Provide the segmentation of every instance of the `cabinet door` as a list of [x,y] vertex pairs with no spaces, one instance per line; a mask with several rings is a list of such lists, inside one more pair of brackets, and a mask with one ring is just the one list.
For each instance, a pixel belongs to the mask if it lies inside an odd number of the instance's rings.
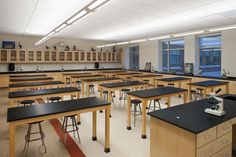
[[112,53],[108,52],[108,61],[111,61],[111,54]]
[[107,53],[104,52],[102,53],[103,57],[103,62],[106,62],[107,60]]
[[59,52],[59,61],[65,61],[65,52]]
[[115,59],[115,53],[113,51],[112,56],[112,60],[114,63]]
[[87,61],[91,61],[91,53],[89,52],[87,52],[86,56],[87,54]]
[[1,50],[0,53],[0,58],[1,62],[7,62],[8,61],[7,52],[9,51],[5,50]]
[[49,62],[50,60],[50,52],[48,51],[44,51],[44,60],[45,62]]
[[17,51],[15,50],[10,50],[10,61],[17,61]]
[[102,61],[102,55],[100,51],[98,54],[98,60],[99,62]]
[[80,57],[81,61],[85,61],[85,52],[81,52],[80,54],[81,56]]
[[79,52],[74,52],[74,61],[77,61],[75,62],[79,61]]
[[42,61],[42,51],[36,51],[36,61]]
[[57,52],[56,51],[52,51],[51,54],[51,61],[56,62],[57,60]]
[[70,61],[71,63],[72,59],[72,52],[66,52],[67,61]]
[[26,60],[26,51],[22,50],[20,50],[19,53],[19,61],[21,62],[25,62]]
[[92,55],[92,61],[96,61],[97,56],[95,55],[97,55],[96,52],[93,52]]
[[34,51],[28,51],[28,61],[33,62],[35,60],[34,57],[35,59],[34,55]]
[[117,62],[121,62],[121,53],[119,51],[116,55],[116,60]]

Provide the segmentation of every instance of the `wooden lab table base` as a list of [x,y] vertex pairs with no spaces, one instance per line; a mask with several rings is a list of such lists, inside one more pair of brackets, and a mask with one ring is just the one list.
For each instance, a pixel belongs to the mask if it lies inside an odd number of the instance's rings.
[[[81,80],[82,84],[81,82],[81,88],[82,96],[84,99],[85,93],[85,86],[86,88],[86,97],[89,97],[90,96],[90,92],[89,85],[96,83],[112,83],[123,81],[120,79],[115,80],[111,80],[97,81],[89,82],[83,79]],[[100,92],[101,88],[98,84],[98,89]]]
[[97,117],[96,112],[99,110],[105,110],[105,141],[104,150],[106,153],[110,152],[110,117],[109,119],[110,111],[110,105],[105,106],[97,107],[85,109],[69,112],[62,113],[45,116],[43,116],[35,118],[31,118],[17,121],[9,122],[9,149],[10,157],[15,157],[15,131],[17,126],[23,125],[36,122],[39,121],[43,121],[52,119],[59,118],[63,117],[77,114],[78,115],[82,113],[92,112],[93,113],[93,117],[92,136],[92,140],[95,141],[97,140]]
[[53,84],[51,85],[46,85],[32,86],[17,87],[9,87],[9,92],[12,92],[22,90],[38,89],[42,89],[55,88],[61,88],[66,86],[63,84]]
[[[170,98],[174,96],[183,95],[184,104],[185,103],[186,103],[188,98],[188,94],[187,90],[185,91],[184,91],[168,94],[146,98],[144,98],[128,94],[128,98],[127,103],[128,103],[127,120],[127,130],[131,130],[131,99],[138,99],[142,101],[142,133],[141,138],[145,139],[147,138],[146,133],[146,119],[147,114],[146,113],[146,109],[148,106],[148,101],[165,98],[167,99],[167,106],[170,107]],[[143,91],[145,91],[144,89]]]

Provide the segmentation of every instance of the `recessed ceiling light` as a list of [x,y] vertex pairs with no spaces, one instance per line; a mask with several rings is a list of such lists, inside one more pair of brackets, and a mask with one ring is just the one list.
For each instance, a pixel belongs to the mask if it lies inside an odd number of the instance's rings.
[[139,40],[133,40],[129,42],[131,43],[135,43],[147,41],[147,39],[137,39]]
[[173,37],[179,37],[189,35],[200,34],[205,32],[203,31],[197,31],[193,32],[190,32],[178,34],[173,35]]
[[129,41],[125,42],[121,42],[116,44],[116,45],[120,45],[129,44]]

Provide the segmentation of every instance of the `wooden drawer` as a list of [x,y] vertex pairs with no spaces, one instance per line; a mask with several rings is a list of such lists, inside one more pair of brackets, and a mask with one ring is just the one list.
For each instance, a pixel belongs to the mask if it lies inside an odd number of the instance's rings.
[[210,142],[216,139],[216,127],[214,127],[212,128],[207,130],[197,135],[197,148],[201,147]]
[[222,150],[218,152],[214,155],[211,157],[232,157],[232,145],[230,145],[228,146]]
[[197,157],[209,157],[215,154],[219,151],[223,149],[227,146],[231,144],[232,142],[232,132],[230,132],[225,135],[219,138],[214,141],[213,141],[197,150]]
[[217,137],[219,137],[231,131],[232,131],[232,121],[230,120],[228,121],[223,123],[217,126]]

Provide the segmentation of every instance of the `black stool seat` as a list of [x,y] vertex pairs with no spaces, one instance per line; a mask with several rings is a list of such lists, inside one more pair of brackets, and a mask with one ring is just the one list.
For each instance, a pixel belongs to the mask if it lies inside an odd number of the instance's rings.
[[156,100],[156,102],[161,100],[159,99],[154,99],[155,102]]
[[168,86],[173,87],[174,87],[175,84],[173,83],[168,83]]
[[121,89],[122,92],[129,92],[131,90],[129,89]]
[[145,82],[149,82],[151,80],[142,80]]
[[142,101],[137,99],[132,99],[131,102],[131,104],[138,104],[142,103]]
[[90,88],[94,87],[96,85],[89,85]]
[[52,102],[61,100],[61,97],[57,96],[59,97],[52,97],[48,98],[51,102],[52,100]]
[[191,93],[196,93],[196,90],[191,90]]
[[80,83],[82,82],[78,80],[77,82],[76,80],[76,83]]
[[[108,94],[108,91],[103,91],[103,94]],[[113,93],[113,91],[109,92],[112,93]]]
[[25,105],[29,104],[31,105],[36,102],[35,101],[35,100],[24,100],[20,102],[21,104]]
[[165,86],[163,85],[157,85],[158,88],[163,88]]

